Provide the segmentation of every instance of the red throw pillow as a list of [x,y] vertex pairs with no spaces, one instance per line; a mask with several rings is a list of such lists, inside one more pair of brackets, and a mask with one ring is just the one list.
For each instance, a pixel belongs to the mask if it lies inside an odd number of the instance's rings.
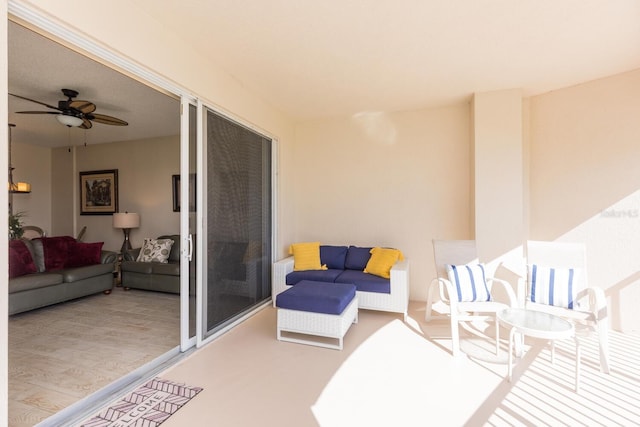
[[77,242],[70,242],[68,245],[68,256],[65,264],[65,268],[79,267],[89,265],[99,264],[101,261],[101,253],[104,242],[87,243]]
[[23,241],[19,240],[9,240],[9,277],[11,278],[31,273],[35,273],[37,270],[31,254]]
[[42,240],[45,263],[45,270],[50,271],[59,270],[64,268],[68,255],[69,250],[68,249],[70,243],[75,243],[75,239],[70,236],[58,236],[54,237],[43,237],[39,239]]

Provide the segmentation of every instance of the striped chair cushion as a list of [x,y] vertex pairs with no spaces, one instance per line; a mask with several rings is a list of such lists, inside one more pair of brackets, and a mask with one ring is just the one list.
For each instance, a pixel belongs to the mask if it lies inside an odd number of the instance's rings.
[[473,265],[447,265],[446,268],[449,280],[456,289],[459,303],[460,302],[491,301],[491,296],[486,281],[484,265],[480,264]]
[[578,289],[578,276],[580,273],[580,269],[570,268],[556,268],[534,264],[528,266],[529,297],[531,302],[539,303],[549,305],[571,309],[577,308],[576,296]]

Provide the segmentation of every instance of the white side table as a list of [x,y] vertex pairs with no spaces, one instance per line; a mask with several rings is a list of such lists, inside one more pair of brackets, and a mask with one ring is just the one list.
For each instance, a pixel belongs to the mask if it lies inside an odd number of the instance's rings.
[[508,377],[510,382],[512,380],[513,358],[513,347],[515,334],[518,333],[535,338],[546,339],[550,341],[565,339],[574,338],[576,346],[575,385],[575,391],[579,391],[580,363],[580,349],[579,342],[575,333],[575,328],[573,324],[562,318],[546,313],[533,310],[510,308],[502,311],[497,314],[498,321],[505,327],[510,328],[509,345]]

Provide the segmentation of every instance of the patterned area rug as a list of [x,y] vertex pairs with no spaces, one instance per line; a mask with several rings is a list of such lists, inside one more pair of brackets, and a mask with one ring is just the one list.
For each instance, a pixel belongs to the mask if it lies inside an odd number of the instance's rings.
[[199,387],[191,387],[158,378],[154,378],[122,399],[105,409],[82,425],[84,427],[123,427],[127,426],[136,427],[154,427],[161,424],[203,389]]

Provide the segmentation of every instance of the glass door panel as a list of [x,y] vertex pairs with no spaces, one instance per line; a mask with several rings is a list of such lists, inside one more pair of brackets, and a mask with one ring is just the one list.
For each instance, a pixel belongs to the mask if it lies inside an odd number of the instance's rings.
[[271,140],[210,110],[206,110],[206,231],[205,251],[207,260],[206,273],[206,282],[203,286],[205,335],[209,335],[223,328],[270,297],[271,289],[272,207]]

